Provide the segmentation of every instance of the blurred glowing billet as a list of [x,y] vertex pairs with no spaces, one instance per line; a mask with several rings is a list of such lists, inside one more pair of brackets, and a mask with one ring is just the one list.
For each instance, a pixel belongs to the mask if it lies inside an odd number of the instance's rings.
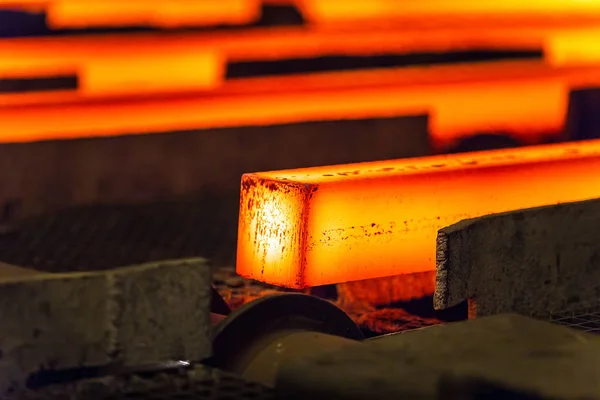
[[191,26],[234,25],[247,24],[259,19],[260,15],[260,0],[133,0],[129,1],[111,0],[50,0],[46,1],[28,0],[0,0],[0,8],[14,8],[28,10],[45,9],[47,23],[50,28],[85,28],[98,26],[105,27],[138,26],[151,26],[165,28],[171,28]]
[[524,143],[536,143],[548,135],[563,132],[571,89],[600,86],[600,67],[576,67],[554,68],[540,62],[504,62],[330,73],[250,79],[229,82],[213,92],[95,99],[83,99],[68,93],[61,93],[62,99],[49,103],[29,102],[32,95],[23,95],[15,104],[15,96],[0,98],[0,119],[3,128],[0,137],[1,142],[13,142],[105,136],[253,125],[265,125],[311,121],[397,117],[407,115],[429,114],[429,131],[432,143],[439,148],[451,146],[472,133],[499,132],[510,134]]
[[426,23],[432,26],[452,20],[456,23],[483,24],[502,22],[506,24],[535,25],[548,23],[569,24],[600,20],[600,2],[593,0],[532,0],[528,1],[514,0],[483,1],[477,0],[363,0],[341,1],[337,0],[302,0],[297,3],[306,19],[312,23],[327,24],[362,23],[366,25],[382,23]]
[[0,0],[0,10],[12,10],[16,11],[37,12],[43,12],[46,8],[50,2],[49,0]]
[[461,154],[247,174],[242,177],[236,270],[242,276],[280,286],[300,288],[435,270],[437,230],[461,220],[500,212],[600,197],[600,140]]
[[139,46],[133,41],[108,41],[105,46],[92,47],[83,51],[68,40],[56,38],[37,38],[35,39],[19,39],[0,41],[0,79],[31,79],[48,77],[77,76],[77,92],[83,96],[103,96],[168,91],[209,90],[220,86],[223,79],[225,64],[219,53],[206,48],[193,51],[179,47],[169,48],[157,46]]
[[[551,27],[495,27],[420,29],[381,28],[368,30],[337,30],[318,28],[289,28],[242,30],[234,32],[109,35],[89,35],[34,38],[17,38],[0,41],[0,78],[52,76],[61,73],[75,73],[101,60],[122,63],[150,62],[146,58],[151,55],[155,63],[163,63],[168,67],[169,58],[188,60],[190,72],[197,70],[194,59],[208,53],[214,53],[226,62],[255,61],[332,56],[371,56],[385,54],[405,54],[423,52],[441,52],[475,50],[520,50],[527,51],[544,49],[553,65],[567,65],[585,62],[587,57],[596,62],[600,56],[600,47],[594,45],[600,34],[600,24],[597,29],[590,27],[557,28]],[[162,76],[160,80],[168,80],[169,76]]]
[[559,33],[547,36],[544,41],[544,57],[547,62],[552,65],[578,65],[600,63],[600,26],[598,27],[591,27],[579,29],[564,30]]
[[52,0],[0,0],[0,9],[27,9],[30,7],[36,7],[34,8],[42,7],[46,7]]
[[309,23],[324,24],[340,26],[347,24],[361,23],[365,25],[376,25],[384,23],[426,25],[430,27],[451,23],[457,25],[474,24],[537,25],[550,23],[558,25],[598,22],[600,18],[599,2],[592,0],[534,0],[528,1],[512,0],[490,1],[468,0],[353,0],[349,1],[333,0],[164,0],[134,0],[127,2],[114,0],[0,0],[0,8],[14,8],[28,10],[46,9],[49,25],[54,28],[68,28],[104,26],[144,25],[168,27],[229,24],[233,25],[250,23],[260,18],[260,4],[294,5]]
[[464,50],[483,48],[491,49],[532,50],[541,49],[544,38],[554,33],[554,29],[516,29],[512,30],[496,29],[447,29],[430,31],[389,29],[373,30],[366,32],[361,30],[343,31],[312,28],[288,28],[264,29],[229,32],[197,33],[154,33],[119,35],[82,35],[7,39],[0,41],[0,77],[20,77],[75,72],[79,64],[90,64],[100,57],[111,55],[115,63],[147,54],[168,58],[173,54],[186,54],[190,57],[198,53],[215,52],[229,62],[273,60],[295,58],[305,58],[338,55],[370,56],[382,54],[401,54],[417,52]]

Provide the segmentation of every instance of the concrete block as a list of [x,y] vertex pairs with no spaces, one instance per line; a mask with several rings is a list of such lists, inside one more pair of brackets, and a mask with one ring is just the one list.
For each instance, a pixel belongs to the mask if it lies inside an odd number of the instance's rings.
[[209,322],[210,300],[210,269],[202,258],[160,262],[99,272],[83,273],[51,274],[40,273],[29,275],[0,278],[0,396],[20,388],[29,376],[43,370],[56,370],[113,364],[135,365],[168,360],[200,360],[210,356]]
[[434,305],[438,310],[450,307],[467,299],[471,299],[470,316],[480,316],[511,312],[526,315],[542,315],[597,306],[600,302],[600,210],[600,199],[516,211],[466,220],[440,230],[437,239],[437,272]]
[[543,321],[512,314],[504,314],[384,336],[361,343],[357,342],[335,351],[304,358],[283,366],[276,382],[276,388],[281,395],[287,393],[286,398],[300,399],[313,398],[365,400],[382,398],[433,399],[525,398],[543,400],[600,399],[600,337]]

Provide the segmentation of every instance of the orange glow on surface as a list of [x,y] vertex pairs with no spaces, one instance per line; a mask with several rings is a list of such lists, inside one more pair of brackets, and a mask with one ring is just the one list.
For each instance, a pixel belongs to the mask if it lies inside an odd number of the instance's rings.
[[[242,179],[236,272],[245,277],[281,286],[299,288],[435,270],[435,246],[437,230],[464,219],[512,210],[600,197],[600,140],[584,142],[441,156],[270,172],[244,175]],[[269,219],[274,217],[283,222],[274,223]]]
[[[377,292],[381,287],[368,281],[366,286],[353,287],[349,293],[338,284],[338,300],[329,300],[337,306],[343,309],[362,329],[379,334],[392,333],[432,325],[436,325],[445,322],[437,319],[417,317],[399,308],[377,308],[372,304],[384,304],[389,307],[390,303],[382,303],[378,301],[391,298],[383,292]],[[288,289],[277,287],[259,282],[242,278],[228,267],[222,268],[216,267],[213,272],[213,286],[233,311],[243,305],[262,297],[269,295],[289,292]],[[435,271],[431,271],[429,282],[422,282],[422,274],[412,274],[416,276],[393,277],[392,280],[384,279],[374,281],[386,281],[397,286],[391,289],[391,293],[399,293],[398,287],[402,288],[402,285],[411,285],[408,290],[418,296],[418,286],[428,291],[430,285],[432,293],[435,279]],[[372,295],[368,298],[376,301],[364,301],[365,290],[375,293],[380,293],[384,296],[377,300]],[[310,294],[310,290],[305,290],[306,294]],[[355,282],[359,284],[364,282]]]
[[0,135],[1,142],[21,142],[52,139],[63,139],[251,125],[263,125],[320,120],[379,118],[429,113],[430,117],[430,135],[435,146],[443,148],[474,132],[504,132],[513,134],[525,143],[534,143],[546,134],[560,132],[565,122],[569,89],[600,85],[600,67],[553,68],[540,62],[500,62],[481,65],[476,64],[369,71],[330,73],[234,81],[211,93],[95,99],[65,98],[52,104],[36,104],[29,95],[21,95],[19,103],[8,106],[16,100],[14,96],[0,97],[0,119],[3,129]]
[[435,290],[435,271],[429,271],[425,272],[401,275],[372,279],[346,282],[337,284],[337,302],[340,307],[345,310],[358,309],[374,309],[378,307],[391,305],[398,302],[405,302],[427,296],[432,296]]

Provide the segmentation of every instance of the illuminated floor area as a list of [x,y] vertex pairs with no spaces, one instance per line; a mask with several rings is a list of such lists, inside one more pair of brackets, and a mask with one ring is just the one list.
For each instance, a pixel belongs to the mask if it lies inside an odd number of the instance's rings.
[[[358,324],[366,337],[370,337],[425,327],[453,321],[466,319],[467,314],[466,303],[451,310],[437,312],[433,310],[433,301],[431,295],[412,300],[379,306],[370,305],[357,301],[353,304],[336,296],[336,290],[334,286],[304,291],[325,298],[341,308]],[[219,268],[214,272],[215,288],[233,310],[260,297],[272,294],[290,292],[287,290],[255,281],[245,279],[236,275],[231,267]]]

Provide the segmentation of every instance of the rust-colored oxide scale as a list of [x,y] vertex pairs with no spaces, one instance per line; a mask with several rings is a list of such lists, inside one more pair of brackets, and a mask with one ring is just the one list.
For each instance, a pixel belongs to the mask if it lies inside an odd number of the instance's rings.
[[281,286],[299,288],[435,270],[436,237],[438,229],[468,218],[518,209],[600,197],[600,140],[592,141],[483,152],[259,173],[244,175],[242,182],[237,268],[239,275]]
[[267,181],[247,173],[242,179],[240,205],[237,257],[237,272],[243,276],[281,286],[303,286],[306,246],[307,211],[312,194],[318,188],[314,185],[274,180]]

